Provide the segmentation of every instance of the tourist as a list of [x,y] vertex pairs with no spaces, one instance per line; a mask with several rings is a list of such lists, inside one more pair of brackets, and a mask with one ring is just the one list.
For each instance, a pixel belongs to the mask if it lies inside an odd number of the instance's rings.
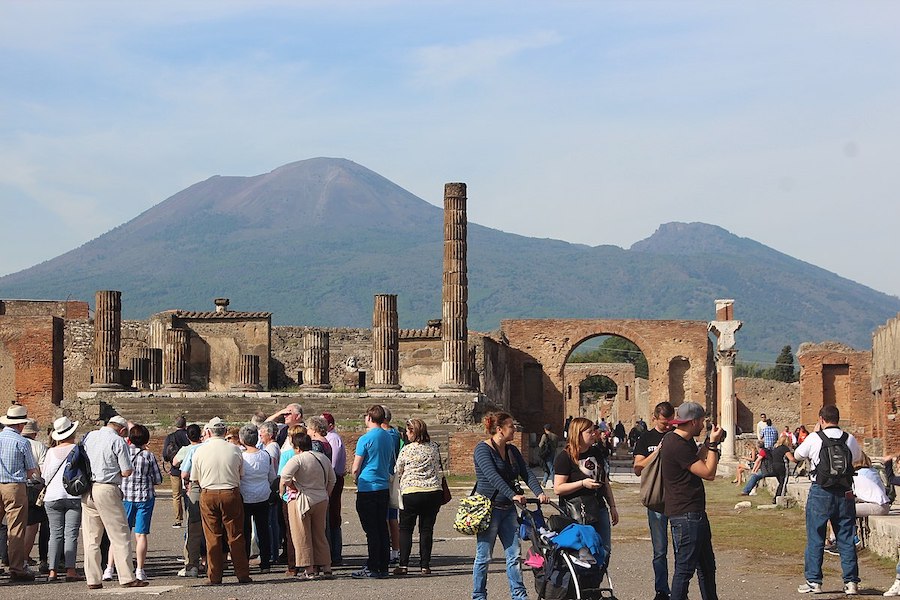
[[[289,518],[287,502],[279,492],[277,501],[278,527],[280,534],[278,550],[280,551],[283,543],[283,558],[279,557],[279,562],[287,565],[286,574],[290,576],[296,575],[295,562],[296,558],[289,525]],[[300,434],[307,434],[307,429],[301,422],[287,428],[288,434],[286,444],[280,448],[279,465],[275,473],[280,477],[286,464],[297,452],[292,444],[293,436]]]
[[441,460],[438,445],[431,441],[425,422],[420,419],[411,419],[407,421],[406,434],[409,441],[400,451],[396,464],[395,477],[399,478],[399,482],[402,499],[402,507],[400,511],[400,552],[399,565],[394,571],[394,575],[402,576],[407,575],[413,535],[417,519],[419,523],[419,554],[420,570],[423,575],[429,575],[431,571],[431,560],[435,522],[443,501]]
[[185,538],[184,557],[184,567],[176,573],[180,577],[198,577],[200,572],[200,560],[203,552],[204,540],[202,521],[200,510],[200,488],[198,483],[190,480],[191,462],[195,451],[204,442],[202,431],[199,425],[193,423],[185,428],[190,444],[180,449],[173,460],[173,467],[180,469],[181,479],[185,486],[184,494],[187,517],[187,526]]
[[181,471],[172,464],[175,457],[180,449],[191,444],[186,432],[187,423],[185,416],[181,415],[175,419],[175,430],[165,437],[162,447],[162,456],[164,463],[169,465],[168,472],[170,476],[170,482],[172,494],[172,502],[174,517],[172,528],[179,528],[183,525],[184,513],[184,495],[181,477]]
[[749,444],[745,445],[745,453],[740,459],[737,465],[736,470],[735,479],[731,480],[733,484],[743,485],[748,477],[744,477],[746,473],[751,473],[758,457],[758,441],[754,444]]
[[210,438],[194,452],[191,467],[191,480],[200,483],[200,510],[207,550],[207,578],[210,585],[222,584],[224,554],[223,545],[227,539],[235,574],[239,583],[250,583],[248,555],[243,532],[244,517],[242,500],[239,488],[243,467],[241,452],[238,447],[225,441],[226,424],[217,416],[206,425]]
[[255,425],[243,425],[239,431],[240,441],[244,448],[242,455],[243,463],[243,472],[240,479],[240,491],[243,503],[244,517],[243,525],[246,550],[250,554],[250,544],[254,522],[258,538],[260,564],[259,568],[261,573],[269,573],[271,566],[272,546],[270,536],[269,522],[271,485],[276,478],[275,468],[268,453],[257,448],[258,431]]
[[367,540],[367,561],[363,568],[352,573],[353,578],[389,578],[388,568],[390,559],[390,539],[386,517],[389,506],[389,490],[391,473],[395,458],[395,442],[391,434],[382,428],[385,417],[384,407],[374,404],[367,411],[365,417],[366,433],[357,440],[352,471],[357,483],[356,509]]
[[[654,511],[648,508],[647,515],[651,542],[653,554],[652,563],[654,574],[655,600],[668,600],[670,595],[667,555],[668,547],[668,519],[664,513]],[[672,429],[670,422],[676,412],[670,401],[662,401],[655,406],[653,414],[653,427],[642,434],[634,445],[634,463],[633,470],[636,475],[640,476],[650,456],[658,447],[664,436]]]
[[307,421],[307,433],[310,437],[312,441],[312,450],[324,454],[331,462],[333,451],[331,445],[327,438],[328,426],[327,422],[322,416],[311,416]]
[[276,436],[276,440],[283,449],[286,445],[290,447],[288,428],[294,425],[303,424],[303,410],[301,405],[297,403],[292,403],[275,413],[269,416],[266,420],[268,422],[275,422],[279,424],[279,430]]
[[611,526],[617,525],[619,518],[612,490],[609,481],[609,475],[605,468],[601,449],[593,444],[594,434],[594,425],[588,418],[576,417],[570,423],[565,450],[556,457],[555,466],[554,491],[559,497],[560,503],[580,524],[593,526],[599,536],[606,556],[596,558],[601,561],[601,578],[606,572],[611,552]]
[[225,441],[234,445],[242,449],[242,445],[239,437],[240,428],[236,426],[231,426],[226,429]]
[[292,437],[295,454],[287,463],[281,475],[282,490],[288,497],[288,514],[294,548],[296,577],[302,580],[309,580],[317,578],[332,579],[331,557],[325,531],[329,495],[336,479],[330,461],[324,454],[312,450],[312,441],[309,435],[300,433]]
[[[48,556],[49,524],[45,508],[34,504],[29,504],[25,543],[26,556],[30,556],[36,538],[38,538],[39,554],[39,572],[43,574],[49,573]],[[39,471],[41,470],[48,450],[47,446],[42,442],[36,439],[39,429],[37,421],[33,419],[29,419],[22,432],[22,436],[28,440]],[[40,478],[40,472],[36,477]]]
[[840,411],[834,404],[821,407],[815,431],[793,452],[797,459],[808,459],[815,476],[810,486],[805,510],[807,543],[804,558],[804,572],[805,582],[798,587],[799,593],[821,593],[823,579],[822,566],[827,522],[833,525],[840,558],[845,595],[858,595],[859,572],[856,548],[854,542],[856,510],[852,493],[852,473],[845,473],[836,481],[817,471],[824,438],[841,439],[855,462],[862,459],[862,451],[853,435],[839,429]]
[[476,551],[473,567],[473,600],[487,600],[488,567],[495,541],[499,538],[504,550],[506,569],[511,598],[516,599],[528,598],[519,562],[518,523],[514,503],[524,505],[525,497],[516,480],[521,477],[542,503],[549,502],[537,479],[528,467],[518,448],[511,443],[515,436],[516,430],[512,416],[504,412],[497,412],[486,415],[483,426],[490,438],[477,444],[474,451],[476,481],[475,492],[493,499],[490,526],[477,534]]
[[675,559],[674,572],[671,584],[671,600],[685,600],[689,584],[696,570],[701,597],[705,600],[717,600],[715,560],[708,517],[705,511],[706,503],[703,480],[711,481],[715,479],[719,458],[719,444],[724,434],[720,427],[712,426],[708,440],[699,450],[694,440],[705,428],[705,411],[702,406],[694,402],[685,402],[676,409],[674,418],[669,421],[676,428],[662,439],[660,451],[660,470],[665,490],[664,511],[670,522]]
[[763,437],[762,433],[764,428],[768,425],[767,422],[767,417],[765,413],[760,413],[760,420],[756,424],[755,429],[758,442],[759,441],[763,441]]
[[625,427],[620,419],[614,427],[614,433],[615,437],[614,442],[614,447],[618,447],[619,444],[627,442],[626,435]]
[[281,451],[280,446],[275,439],[277,432],[277,426],[274,422],[266,421],[259,425],[258,430],[258,435],[263,449],[270,457],[274,468],[276,471],[280,461],[280,455]]
[[[273,482],[274,487],[270,491],[269,502],[269,519],[270,559],[273,564],[278,561],[282,546],[282,529],[279,523],[283,520],[282,511],[282,501],[278,489],[278,484]],[[271,421],[264,421],[258,426],[259,444],[272,461],[277,483],[280,460],[281,448],[275,439],[277,432],[277,424]]]
[[[121,487],[126,517],[130,528],[134,531],[136,563],[135,577],[144,581],[148,580],[144,567],[146,560],[153,510],[155,503],[155,485],[162,484],[162,475],[154,453],[146,449],[150,436],[148,429],[142,425],[134,424],[128,434],[130,445],[129,450],[133,467],[132,474],[122,479]],[[103,577],[104,581],[112,581],[115,564],[115,556],[111,554]]]
[[82,444],[90,462],[92,484],[90,491],[82,496],[82,533],[84,540],[84,558],[87,587],[92,590],[102,588],[104,574],[101,568],[101,541],[105,532],[110,542],[109,561],[116,563],[119,582],[124,587],[146,587],[150,582],[135,577],[130,554],[130,531],[122,499],[121,485],[123,478],[130,476],[134,469],[128,446],[123,438],[127,429],[127,420],[117,415],[109,419],[106,426],[85,435]]
[[340,566],[342,562],[342,531],[341,502],[346,466],[346,450],[342,438],[337,432],[334,417],[326,411],[322,416],[328,424],[328,430],[326,437],[332,448],[332,465],[335,472],[336,482],[329,498],[328,521],[328,527],[326,531],[331,549],[332,566]]
[[[893,486],[900,485],[900,476],[895,475],[894,467],[894,463],[898,456],[886,455],[882,458],[884,466],[885,472],[887,476],[887,484]],[[883,596],[890,597],[900,596],[900,562],[899,560],[895,568],[896,577],[889,589],[884,592]]]
[[28,520],[28,504],[25,480],[38,474],[37,464],[28,441],[21,434],[28,420],[26,407],[19,405],[11,405],[0,421],[5,426],[0,433],[0,520],[6,517],[8,532],[7,537],[10,583],[34,581],[34,576],[25,566],[27,555],[25,549],[25,531]]
[[543,430],[543,434],[538,444],[538,455],[541,460],[545,473],[542,482],[542,488],[553,482],[554,470],[554,462],[558,445],[558,436],[552,432],[551,424],[545,424]]
[[863,517],[887,515],[890,511],[891,502],[888,497],[880,475],[872,466],[872,461],[866,453],[862,452],[860,459],[854,462],[853,491],[855,498],[855,506],[857,518]]
[[781,435],[776,443],[774,448],[768,449],[761,447],[749,479],[741,494],[750,495],[756,487],[758,482],[764,478],[774,476],[778,483],[773,499],[774,504],[779,496],[785,494],[787,479],[786,460],[796,462],[787,436]]
[[772,425],[771,419],[766,419],[766,425],[761,432],[763,445],[767,449],[773,448],[778,438],[778,429]]
[[67,582],[81,581],[85,579],[76,572],[76,552],[81,523],[81,497],[68,494],[64,488],[62,481],[65,464],[74,447],[74,440],[79,421],[72,422],[68,417],[63,416],[54,421],[51,437],[56,444],[48,450],[42,469],[42,476],[46,483],[44,503],[49,523],[50,537],[48,547],[49,572],[48,581],[54,581],[58,579],[60,569],[59,560],[61,549],[64,549],[65,577]]
[[[400,554],[399,511],[399,491],[395,494],[391,492],[389,506],[386,515],[390,539],[390,555],[389,564],[398,564]],[[391,410],[385,405],[381,405],[385,415],[385,419],[381,426],[386,431],[391,435],[394,446],[394,461],[391,465],[391,483],[392,487],[398,485],[393,475],[394,471],[394,464],[403,444],[403,439],[400,433],[391,425],[392,415]]]

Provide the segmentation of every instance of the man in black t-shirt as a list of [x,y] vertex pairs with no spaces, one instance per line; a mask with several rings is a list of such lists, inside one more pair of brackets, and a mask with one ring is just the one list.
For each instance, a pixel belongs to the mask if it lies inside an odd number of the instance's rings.
[[696,570],[703,600],[718,600],[715,578],[715,559],[711,541],[711,529],[705,510],[705,492],[703,480],[715,480],[719,457],[718,445],[723,436],[723,430],[715,425],[710,432],[709,439],[699,450],[693,439],[704,430],[706,413],[702,406],[693,402],[685,402],[676,409],[675,418],[670,421],[677,428],[666,435],[661,443],[660,456],[660,470],[665,491],[665,513],[670,522],[675,553],[675,567],[671,585],[671,600],[686,600],[690,580]]
[[[648,521],[653,552],[653,564],[656,594],[654,600],[668,600],[670,595],[668,576],[667,554],[668,546],[668,519],[664,514],[647,509]],[[653,416],[654,427],[645,432],[638,437],[634,446],[634,474],[640,475],[649,457],[656,449],[663,437],[670,429],[669,420],[674,416],[675,410],[670,402],[664,401],[656,405]]]

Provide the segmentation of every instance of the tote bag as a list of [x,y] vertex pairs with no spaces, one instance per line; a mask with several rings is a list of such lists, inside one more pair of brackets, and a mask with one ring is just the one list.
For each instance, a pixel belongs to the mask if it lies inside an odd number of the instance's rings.
[[654,451],[650,455],[641,473],[640,493],[642,505],[655,512],[663,512],[664,508],[664,491],[661,473],[660,451],[662,443],[660,443]]

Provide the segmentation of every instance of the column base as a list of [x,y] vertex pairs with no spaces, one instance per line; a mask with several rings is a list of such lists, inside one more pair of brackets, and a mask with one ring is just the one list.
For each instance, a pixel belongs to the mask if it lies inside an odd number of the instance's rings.
[[321,384],[317,385],[309,384],[305,384],[298,387],[302,391],[331,391],[334,387],[330,384]]
[[259,392],[263,391],[263,387],[260,385],[251,385],[238,384],[230,386],[229,390],[235,392]]
[[167,392],[181,392],[192,391],[190,386],[187,384],[168,384],[159,389],[159,391],[164,393]]
[[95,383],[90,385],[89,389],[92,391],[111,391],[109,392],[125,391],[125,387],[120,384],[114,383]]

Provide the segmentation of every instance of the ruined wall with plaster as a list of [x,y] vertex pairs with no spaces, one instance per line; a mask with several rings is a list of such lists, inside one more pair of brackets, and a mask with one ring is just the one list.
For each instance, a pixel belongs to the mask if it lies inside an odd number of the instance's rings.
[[793,430],[801,424],[800,415],[800,386],[799,382],[787,383],[774,380],[757,378],[737,377],[734,384],[736,399],[736,419],[742,433],[753,433],[760,414],[764,412],[780,432],[787,425]]
[[63,397],[63,350],[64,324],[62,319],[52,316],[0,316],[0,395],[5,405],[14,400],[26,406],[31,417],[37,419],[42,426],[53,420],[57,415],[57,408]]

